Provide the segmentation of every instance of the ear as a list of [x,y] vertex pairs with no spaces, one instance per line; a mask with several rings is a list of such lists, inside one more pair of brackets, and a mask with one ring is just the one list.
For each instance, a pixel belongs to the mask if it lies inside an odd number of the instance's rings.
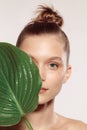
[[70,65],[68,65],[66,70],[64,78],[63,83],[66,83],[68,79],[69,79],[71,74],[72,68]]

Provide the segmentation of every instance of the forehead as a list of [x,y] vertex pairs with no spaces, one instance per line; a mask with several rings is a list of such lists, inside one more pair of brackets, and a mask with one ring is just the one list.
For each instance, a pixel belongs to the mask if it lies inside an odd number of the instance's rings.
[[20,47],[21,48],[26,50],[24,51],[28,51],[33,53],[37,51],[40,52],[44,51],[46,54],[46,52],[53,53],[59,53],[64,51],[63,48],[64,45],[62,41],[57,35],[53,34],[44,34],[42,35],[35,35],[27,36],[22,43]]
[[57,35],[50,35],[46,34],[48,35],[35,35],[27,36],[23,42],[22,43],[20,47],[20,49],[21,49],[27,53],[28,54],[32,56],[30,57],[34,57],[33,58],[43,62],[43,61],[47,61],[49,59],[55,59],[63,62],[66,61],[66,53],[65,53],[63,48],[63,44],[61,40],[61,39],[58,38]]

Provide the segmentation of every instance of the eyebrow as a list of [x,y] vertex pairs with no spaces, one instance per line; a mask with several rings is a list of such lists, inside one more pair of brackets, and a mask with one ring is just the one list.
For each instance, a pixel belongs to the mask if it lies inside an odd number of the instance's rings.
[[[55,57],[49,57],[48,60],[57,60],[61,62],[63,62],[62,58],[57,56],[53,56]],[[36,58],[29,54],[29,55],[32,59],[36,60]]]
[[57,60],[62,61],[62,58],[60,57],[56,57],[58,56],[49,58],[49,60]]

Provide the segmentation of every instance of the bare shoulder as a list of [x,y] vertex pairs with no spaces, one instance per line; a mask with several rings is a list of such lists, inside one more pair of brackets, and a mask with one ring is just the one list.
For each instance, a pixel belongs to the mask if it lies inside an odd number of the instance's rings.
[[74,120],[70,119],[67,123],[68,127],[68,130],[87,130],[87,124],[83,122],[78,120]]
[[87,130],[87,124],[81,121],[68,118],[67,118],[63,116],[59,115],[60,123],[59,130]]

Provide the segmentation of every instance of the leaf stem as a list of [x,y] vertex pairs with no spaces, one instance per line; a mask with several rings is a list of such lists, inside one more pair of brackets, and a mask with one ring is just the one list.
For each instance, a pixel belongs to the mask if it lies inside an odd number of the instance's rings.
[[29,130],[33,130],[33,129],[30,123],[26,117],[24,117],[24,121],[26,125],[29,129]]

